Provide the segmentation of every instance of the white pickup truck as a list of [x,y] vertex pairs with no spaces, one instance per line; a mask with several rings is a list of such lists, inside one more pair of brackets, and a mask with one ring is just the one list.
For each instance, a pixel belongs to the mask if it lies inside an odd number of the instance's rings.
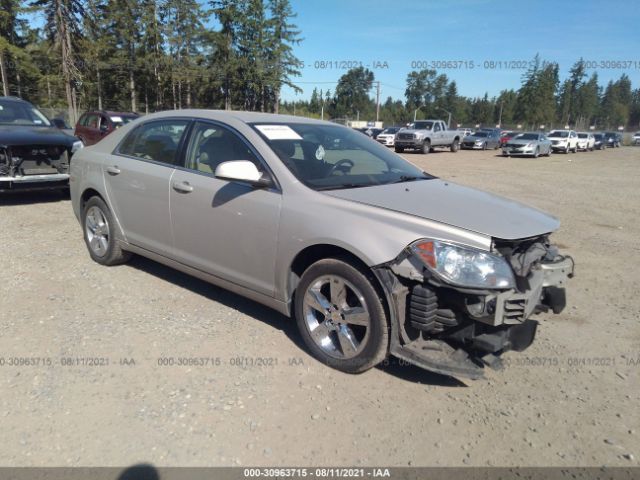
[[462,134],[459,130],[449,130],[445,122],[440,120],[419,120],[402,129],[396,134],[395,143],[395,151],[400,154],[406,149],[416,150],[426,154],[430,152],[432,148],[441,147],[449,148],[453,152],[458,151]]

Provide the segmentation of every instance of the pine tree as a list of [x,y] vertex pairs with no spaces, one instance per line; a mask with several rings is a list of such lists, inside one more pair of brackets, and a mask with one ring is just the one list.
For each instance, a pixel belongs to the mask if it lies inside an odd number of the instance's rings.
[[66,98],[68,106],[69,120],[73,125],[77,120],[78,115],[77,100],[78,88],[81,84],[81,76],[76,62],[77,56],[76,47],[81,33],[81,18],[84,13],[83,5],[80,0],[34,0],[31,5],[43,10],[45,15],[45,30],[49,39],[60,52],[62,72],[64,78]]

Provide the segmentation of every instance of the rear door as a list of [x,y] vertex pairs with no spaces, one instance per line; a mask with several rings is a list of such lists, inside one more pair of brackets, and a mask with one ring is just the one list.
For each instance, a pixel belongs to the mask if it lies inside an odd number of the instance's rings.
[[176,258],[183,263],[266,295],[273,295],[275,282],[275,263],[281,205],[281,194],[278,188],[256,188],[246,183],[222,180],[214,177],[216,167],[224,161],[247,160],[254,162],[260,171],[268,171],[266,164],[258,156],[253,148],[238,133],[224,125],[212,122],[198,121],[193,125],[183,168],[178,168],[172,178],[170,190],[171,218],[175,241]]
[[116,150],[103,165],[105,181],[110,202],[123,229],[125,236],[130,243],[171,258],[173,249],[169,205],[170,182],[179,158],[179,154],[190,120],[182,118],[149,121],[142,124],[128,134]]

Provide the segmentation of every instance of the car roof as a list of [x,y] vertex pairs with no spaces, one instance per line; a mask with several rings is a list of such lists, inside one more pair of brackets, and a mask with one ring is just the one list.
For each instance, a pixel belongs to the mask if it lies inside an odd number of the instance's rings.
[[31,103],[19,97],[15,96],[0,96],[0,100],[18,103],[23,103],[31,105],[29,104]]
[[111,116],[138,116],[140,115],[134,112],[124,112],[105,110],[89,110],[84,113],[84,115],[91,114],[103,114]]
[[310,124],[327,125],[336,126],[336,123],[297,116],[257,112],[252,112],[228,110],[188,109],[180,110],[169,110],[146,115],[143,120],[157,119],[169,117],[191,117],[208,119],[222,121],[233,119],[247,124],[254,123],[287,123]]

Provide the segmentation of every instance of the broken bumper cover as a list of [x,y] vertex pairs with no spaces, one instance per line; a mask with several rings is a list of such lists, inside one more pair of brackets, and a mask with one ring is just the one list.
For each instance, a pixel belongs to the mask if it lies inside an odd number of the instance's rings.
[[69,186],[69,174],[65,173],[59,173],[57,174],[31,175],[19,176],[0,176],[0,191],[31,190],[62,189]]
[[446,285],[434,285],[425,280],[413,285],[400,277],[390,268],[382,267],[375,269],[375,274],[386,290],[388,303],[391,307],[391,331],[390,354],[427,370],[455,377],[476,379],[484,376],[485,366],[495,366],[500,363],[498,356],[507,351],[522,351],[529,347],[535,338],[538,322],[529,318],[534,313],[551,310],[555,313],[560,313],[566,305],[565,286],[567,279],[573,276],[574,262],[571,257],[565,256],[552,263],[543,263],[530,273],[528,280],[528,288],[522,292],[511,290],[496,292],[462,290]]

